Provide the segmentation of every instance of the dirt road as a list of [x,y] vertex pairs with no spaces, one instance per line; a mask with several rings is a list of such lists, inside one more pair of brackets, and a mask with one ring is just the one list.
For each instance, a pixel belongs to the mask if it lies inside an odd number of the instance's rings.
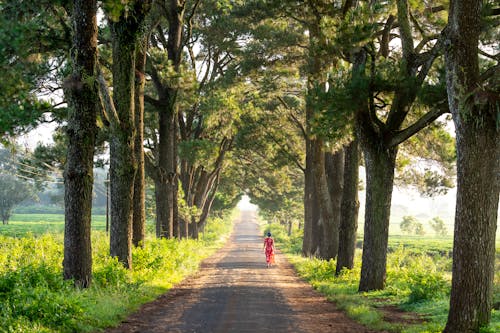
[[313,333],[333,332],[340,333],[362,333],[370,331],[349,319],[304,282],[298,278],[290,265],[283,256],[277,254],[277,266],[267,269],[262,248],[263,242],[253,212],[243,212],[235,227],[232,237],[223,249],[203,263],[200,272],[155,301],[147,304],[116,328],[108,330],[109,333],[125,332],[214,333],[244,333],[248,332],[277,333],[285,332],[296,333],[302,332]]

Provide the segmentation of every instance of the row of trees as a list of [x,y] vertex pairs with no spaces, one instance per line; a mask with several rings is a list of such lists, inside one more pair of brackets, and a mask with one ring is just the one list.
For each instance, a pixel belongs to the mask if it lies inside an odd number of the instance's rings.
[[[425,233],[424,227],[422,223],[418,221],[419,220],[412,216],[404,216],[402,221],[400,224],[400,230],[408,234],[424,235]],[[441,236],[447,236],[447,230],[443,220],[438,217],[436,217],[429,221],[429,224],[434,231],[436,235]]]
[[[50,110],[50,121],[59,121],[65,129],[65,183],[66,189],[65,276],[87,287],[91,278],[90,235],[90,204],[94,155],[106,141],[109,145],[111,182],[111,254],[131,269],[131,247],[144,241],[144,177],[152,178],[155,188],[157,237],[197,237],[211,209],[233,206],[244,189],[265,213],[291,225],[295,222],[304,228],[303,255],[337,259],[337,271],[353,265],[358,213],[359,164],[366,168],[365,224],[360,292],[384,288],[390,206],[394,183],[409,183],[428,195],[445,191],[454,175],[455,143],[437,118],[450,110],[456,130],[458,192],[455,227],[454,274],[448,332],[475,330],[489,321],[492,295],[495,233],[499,195],[498,93],[498,56],[487,53],[495,49],[497,26],[491,21],[499,12],[490,1],[415,2],[400,0],[386,2],[317,0],[299,1],[228,1],[222,0],[102,1],[105,19],[98,28],[96,1],[55,1],[6,1],[2,6],[3,46],[1,63],[11,88],[1,90],[2,105],[10,105],[1,129],[8,134],[28,129]],[[52,109],[35,96],[62,87],[68,107]]]
[[[303,104],[296,103],[293,89],[284,92],[280,102],[284,109],[305,108],[305,120],[299,128],[305,139],[305,166],[297,164],[305,177],[304,203],[305,209],[303,253],[327,259],[337,257],[337,272],[343,267],[352,267],[356,226],[357,150],[358,143],[363,153],[367,177],[362,269],[359,290],[366,291],[384,288],[390,206],[396,167],[405,167],[414,152],[423,160],[438,159],[446,175],[454,156],[449,147],[452,141],[434,121],[445,112],[451,112],[456,131],[458,161],[457,166],[458,191],[456,208],[453,282],[450,314],[446,331],[453,332],[475,330],[489,321],[492,297],[495,229],[498,205],[499,131],[494,118],[499,112],[494,110],[498,102],[498,55],[488,54],[488,45],[499,45],[491,36],[499,30],[490,20],[499,13],[492,3],[451,1],[449,12],[446,3],[432,2],[419,5],[402,0],[386,3],[369,2],[301,1],[272,2],[271,7],[262,4],[261,10],[284,21],[291,42],[288,46],[297,46],[303,50],[299,59],[281,52],[276,43],[271,44],[274,56],[269,56],[265,71],[282,60],[289,64],[293,59],[301,65],[302,80],[308,83]],[[415,185],[430,194],[442,191],[450,183],[429,167],[420,176],[414,171],[402,178],[416,179]],[[293,122],[298,118],[291,112],[285,115]],[[278,26],[273,37],[281,37]],[[397,165],[399,152],[404,154]],[[473,231],[472,224],[481,225]]]

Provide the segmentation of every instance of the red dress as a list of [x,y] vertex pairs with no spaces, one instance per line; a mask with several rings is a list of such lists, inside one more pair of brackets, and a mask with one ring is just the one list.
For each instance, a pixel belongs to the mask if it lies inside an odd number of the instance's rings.
[[267,237],[264,240],[265,249],[266,261],[269,265],[270,262],[271,264],[274,263],[274,249],[273,244],[274,246],[274,242],[273,238]]

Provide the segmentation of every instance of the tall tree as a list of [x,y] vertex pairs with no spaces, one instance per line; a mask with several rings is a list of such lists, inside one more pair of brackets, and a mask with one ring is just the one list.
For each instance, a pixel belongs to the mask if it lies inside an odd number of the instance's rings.
[[92,256],[90,235],[93,179],[93,162],[95,139],[97,130],[96,121],[99,100],[97,82],[97,21],[96,17],[97,5],[95,1],[74,0],[73,5],[73,38],[72,59],[73,73],[65,81],[64,90],[69,106],[67,133],[69,139],[66,163],[64,174],[65,184],[65,220],[63,269],[65,279],[74,279],[76,286],[85,287],[90,286],[92,275]]
[[499,98],[498,53],[496,65],[481,73],[478,53],[479,39],[482,32],[484,13],[489,14],[490,3],[479,0],[464,1],[454,0],[450,2],[449,23],[446,54],[447,87],[449,103],[455,125],[457,148],[457,190],[454,237],[452,286],[448,319],[444,332],[478,332],[480,327],[488,324],[491,318],[492,298],[495,256],[495,236],[496,232],[500,185],[500,133],[498,121],[499,113],[498,108]]
[[134,145],[134,154],[137,165],[137,169],[134,181],[133,202],[133,228],[132,242],[134,246],[139,246],[144,244],[145,236],[145,224],[146,220],[145,205],[145,178],[144,145],[144,95],[147,45],[149,40],[145,35],[141,40],[137,48],[135,74],[135,123],[136,135]]
[[135,134],[135,87],[136,46],[140,38],[142,25],[151,3],[150,1],[134,1],[126,6],[121,3],[112,2],[107,9],[112,34],[113,56],[113,98],[117,119],[111,121],[110,152],[110,184],[111,206],[110,255],[116,257],[128,268],[132,268],[131,248],[132,244],[133,196],[135,174],[137,166],[134,152]]
[[[420,90],[423,85],[435,59],[439,55],[443,45],[443,38],[426,38],[425,32],[419,29],[419,24],[414,22],[414,27],[410,22],[410,9],[407,0],[397,0],[397,19],[402,51],[397,75],[398,79],[389,91],[394,93],[389,109],[384,108],[387,104],[379,93],[373,90],[368,92],[369,100],[369,108],[358,109],[357,116],[357,125],[359,129],[359,136],[365,159],[367,182],[362,268],[359,290],[365,291],[384,288],[386,269],[388,231],[395,166],[399,145],[447,111],[446,105],[432,107],[429,111],[410,124],[405,123]],[[369,90],[373,89],[376,78],[375,58],[379,56],[386,57],[387,44],[391,39],[383,39],[379,53],[369,50],[372,86]],[[384,34],[388,34],[394,25],[395,17],[389,16],[385,24]],[[414,29],[422,34],[422,43],[414,46]],[[434,41],[433,45],[428,45],[428,41]],[[388,87],[380,87],[382,92]]]
[[[155,49],[149,58],[151,65],[149,69],[156,96],[146,95],[144,100],[151,105],[157,113],[157,127],[155,131],[158,138],[153,140],[154,144],[151,148],[151,154],[146,155],[146,163],[148,172],[155,183],[156,217],[156,231],[157,237],[165,237],[169,238],[177,236],[178,224],[177,203],[178,199],[178,161],[177,152],[178,130],[177,124],[178,110],[178,96],[182,80],[182,62],[183,48],[185,44],[184,33],[185,14],[188,1],[184,0],[166,0],[156,2],[156,7],[160,14],[157,25],[151,36],[152,45]],[[190,16],[194,15],[198,1],[196,1]]]

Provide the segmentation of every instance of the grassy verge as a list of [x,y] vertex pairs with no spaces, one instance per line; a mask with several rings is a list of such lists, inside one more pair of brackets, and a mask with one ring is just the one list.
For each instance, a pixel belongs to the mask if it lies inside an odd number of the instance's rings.
[[[345,270],[335,277],[336,262],[301,257],[302,234],[297,231],[289,237],[280,225],[265,225],[265,232],[271,231],[280,250],[286,253],[289,260],[295,267],[299,275],[330,300],[334,302],[352,318],[372,329],[409,333],[428,333],[441,332],[445,325],[449,306],[449,294],[451,283],[451,241],[447,239],[404,237],[391,237],[389,243],[386,290],[364,293],[357,292],[361,267],[361,251],[358,249],[353,270]],[[495,286],[494,301],[498,310],[493,310],[490,326],[481,330],[482,333],[491,332],[500,332],[500,312],[497,307],[500,302],[500,273],[497,268],[495,276]],[[499,267],[500,255],[497,249],[497,267]]]
[[[93,249],[93,282],[91,287],[85,290],[75,289],[71,282],[62,280],[63,237],[61,233],[42,234],[25,230],[24,237],[13,237],[0,234],[0,332],[91,332],[115,325],[142,304],[155,298],[198,269],[199,263],[223,244],[232,227],[233,216],[228,215],[224,219],[212,218],[209,222],[202,241],[184,240],[148,239],[144,248],[136,248],[133,252],[134,271],[127,271],[115,260],[109,257],[109,244],[107,235],[101,231],[93,231],[92,239]],[[29,223],[37,222],[25,222],[25,229],[30,229]],[[57,225],[63,222],[53,221]]]

